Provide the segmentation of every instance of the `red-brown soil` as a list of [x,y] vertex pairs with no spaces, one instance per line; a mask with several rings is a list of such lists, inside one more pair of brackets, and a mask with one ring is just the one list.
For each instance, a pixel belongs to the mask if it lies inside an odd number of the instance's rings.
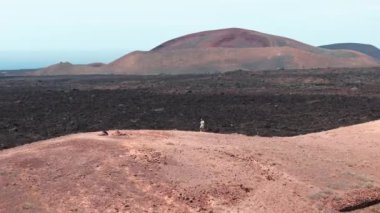
[[164,43],[155,48],[150,51],[137,51],[126,55],[105,66],[77,65],[57,64],[33,73],[34,75],[97,74],[135,74],[139,75],[160,74],[193,74],[218,73],[237,70],[241,69],[253,71],[261,70],[290,69],[329,68],[334,68],[373,67],[380,66],[380,63],[370,56],[358,52],[347,50],[331,50],[315,47],[290,39],[243,29],[233,29],[227,29],[210,31],[197,33],[177,38]]
[[340,198],[339,199],[335,198],[333,198],[330,202],[331,205],[334,209],[342,212],[358,210],[369,206],[379,204],[380,202],[380,188],[376,187],[378,188],[357,190],[347,193]]
[[137,75],[162,74],[190,74],[194,73],[199,74],[225,72],[235,70],[247,70],[251,71],[264,70],[289,69],[303,69],[336,67],[374,67],[380,65],[373,59],[360,53],[345,51],[337,51],[327,50],[318,52],[314,52],[288,47],[266,47],[264,48],[210,48],[184,49],[148,52],[135,52],[127,55],[107,65],[108,69],[117,74],[133,74]]
[[187,35],[168,41],[152,49],[152,51],[165,51],[169,50],[190,49],[220,48],[254,48],[277,47],[289,47],[297,49],[309,50],[316,49],[309,45],[290,39],[283,37],[261,33],[261,32],[236,28],[228,28],[230,29],[225,29],[201,32]]
[[[379,144],[380,132],[380,121],[368,123],[319,133],[293,137],[276,137],[272,138],[250,137],[235,134],[229,135],[176,131],[125,130],[126,136],[99,136],[97,132],[71,135],[0,151],[0,212],[189,212],[333,212],[341,206],[351,205],[352,200],[361,202],[374,199],[380,185],[380,148]],[[363,208],[356,212],[377,212],[380,208],[379,204]]]

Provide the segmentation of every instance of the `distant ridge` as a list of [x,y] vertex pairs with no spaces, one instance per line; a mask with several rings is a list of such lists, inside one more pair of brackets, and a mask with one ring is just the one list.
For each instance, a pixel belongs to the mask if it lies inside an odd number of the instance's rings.
[[217,73],[241,69],[254,71],[259,70],[290,69],[296,69],[353,67],[371,67],[380,66],[379,62],[369,56],[356,51],[346,50],[330,50],[316,47],[294,40],[287,38],[244,29],[234,28],[225,29],[201,32],[187,35],[167,41],[149,51],[136,51],[128,54],[106,65],[82,65],[60,64],[54,65],[36,72],[35,75],[94,74],[132,74],[137,75],[174,74],[182,74]]
[[370,56],[380,61],[380,49],[372,45],[367,44],[355,43],[340,43],[336,44],[333,44],[321,46],[319,47],[323,48],[337,50],[352,50],[360,52]]
[[15,69],[13,70],[0,70],[0,76],[21,76],[30,75],[39,70],[41,69]]

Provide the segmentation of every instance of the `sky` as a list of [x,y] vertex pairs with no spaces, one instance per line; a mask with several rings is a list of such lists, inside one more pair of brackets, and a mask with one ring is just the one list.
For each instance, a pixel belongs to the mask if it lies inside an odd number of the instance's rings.
[[380,0],[320,0],[316,1],[294,0],[192,0],[185,1],[173,0],[71,0],[0,0],[0,69],[18,69],[43,67],[63,61],[68,61],[75,63],[110,62],[134,50],[149,50],[167,40],[180,36],[200,31],[234,27],[249,29],[271,34],[289,37],[315,46],[334,43],[353,42],[372,44],[380,48]]

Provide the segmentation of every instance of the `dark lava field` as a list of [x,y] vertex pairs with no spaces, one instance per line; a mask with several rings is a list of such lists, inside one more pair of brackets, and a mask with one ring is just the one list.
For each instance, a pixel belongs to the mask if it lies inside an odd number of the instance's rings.
[[378,119],[380,118],[380,67],[370,69],[326,69],[304,70],[284,70],[253,72],[237,71],[221,74],[172,76],[168,75],[150,76],[94,76],[0,77],[0,149],[9,148],[39,140],[80,132],[97,131],[111,129],[172,129],[198,131],[200,118],[205,118],[208,131],[212,132],[267,136],[291,136],[322,131]]

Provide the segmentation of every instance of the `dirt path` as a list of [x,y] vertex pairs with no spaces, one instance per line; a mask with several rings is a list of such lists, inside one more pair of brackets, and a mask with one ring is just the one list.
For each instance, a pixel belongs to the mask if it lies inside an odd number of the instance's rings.
[[[353,197],[356,190],[360,190],[363,199],[370,199],[368,192],[376,202],[377,190],[380,185],[380,121],[325,132],[294,137],[267,138],[177,131],[132,131],[126,130],[127,136],[98,136],[98,132],[77,134],[31,144],[0,152],[0,212],[198,212],[333,212],[337,209],[343,209],[350,202],[361,200]],[[379,212],[380,206],[376,205],[356,210],[360,212]]]

